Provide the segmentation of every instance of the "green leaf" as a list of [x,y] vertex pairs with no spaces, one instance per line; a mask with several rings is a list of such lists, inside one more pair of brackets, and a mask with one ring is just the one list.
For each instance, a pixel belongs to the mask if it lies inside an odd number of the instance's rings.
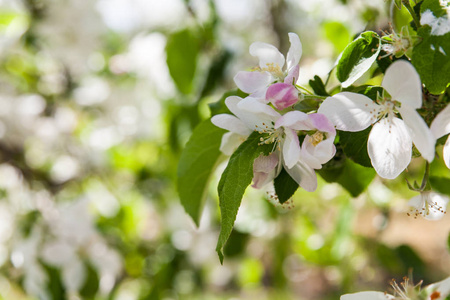
[[316,95],[323,96],[330,96],[330,95],[326,90],[325,86],[323,82],[319,76],[315,75],[313,80],[309,80],[309,84],[313,90]]
[[192,84],[196,69],[197,63],[197,58],[200,48],[200,43],[197,37],[189,30],[186,29],[181,31],[176,32],[169,36],[166,47],[167,63],[170,74],[180,92],[184,94],[190,94],[192,91]]
[[299,186],[297,182],[286,172],[284,168],[283,168],[280,173],[274,180],[274,185],[276,194],[280,203],[282,204],[284,203],[291,198]]
[[377,174],[373,168],[367,168],[359,165],[347,159],[343,170],[336,182],[346,189],[353,197],[356,197],[362,193],[368,186],[375,176]]
[[[423,83],[432,94],[441,94],[450,83],[450,59],[448,59],[448,55],[450,55],[450,32],[442,35],[436,35],[432,33],[432,28],[428,25],[424,25],[418,29],[418,35],[423,39],[418,45],[414,47],[412,57],[412,62],[417,71],[418,72]],[[429,10],[429,6],[426,5],[427,1],[422,4],[421,10],[422,12]],[[432,11],[434,15],[437,19],[440,14],[438,12]]]
[[206,191],[208,180],[221,154],[219,149],[222,136],[226,131],[213,125],[209,119],[201,123],[197,126],[182,153],[179,161],[177,179],[177,184],[180,200],[185,210],[192,218],[198,226]]
[[429,181],[432,187],[432,189],[442,194],[450,195],[450,178],[434,176],[430,176],[429,179]]
[[375,61],[381,49],[381,45],[378,34],[372,31],[368,31],[363,33],[346,47],[341,56],[337,65],[336,72],[338,80],[342,83],[342,87],[348,87],[364,74],[372,65]]
[[345,132],[343,131],[339,132],[340,143],[346,156],[353,160],[355,162],[365,167],[372,167],[371,161],[368,155],[367,148],[367,143],[370,132],[372,128],[371,126],[366,129],[362,131],[356,132]]
[[257,132],[253,132],[244,143],[241,144],[231,157],[225,170],[219,182],[218,188],[221,216],[221,228],[216,249],[218,253],[221,263],[223,263],[223,248],[231,233],[240,204],[245,191],[247,187],[251,182],[253,177],[253,161],[261,154],[268,155],[273,148],[273,144],[267,144],[259,145],[261,135]]

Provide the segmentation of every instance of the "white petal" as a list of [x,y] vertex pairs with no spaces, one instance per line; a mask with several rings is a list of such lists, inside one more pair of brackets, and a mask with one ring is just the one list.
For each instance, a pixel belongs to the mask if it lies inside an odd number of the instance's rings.
[[317,188],[317,177],[313,168],[310,167],[306,164],[300,160],[291,168],[284,168],[287,172],[302,188],[309,192],[314,192]]
[[351,294],[342,295],[339,300],[378,300],[395,299],[394,297],[388,294],[381,292],[369,291],[365,291],[367,292],[362,292]]
[[235,150],[239,147],[240,144],[246,140],[246,136],[242,136],[232,132],[228,132],[223,135],[221,140],[220,151],[226,155],[231,156]]
[[313,129],[309,121],[308,116],[308,115],[302,112],[298,111],[291,111],[279,118],[275,124],[275,128],[285,127],[297,130],[311,130]]
[[334,157],[334,156],[336,152],[336,148],[334,144],[334,136],[333,136],[329,138],[325,140],[324,140],[317,145],[315,146],[315,150],[314,155],[318,160],[321,164],[324,164]]
[[376,121],[372,112],[378,109],[378,105],[374,103],[371,99],[363,95],[349,92],[342,92],[326,99],[321,105],[318,110],[318,113],[324,114],[336,127],[336,129],[344,131],[350,131],[354,132],[363,130]]
[[249,97],[241,100],[237,105],[237,114],[238,118],[242,120],[250,129],[260,131],[268,126],[269,128],[273,128],[273,125],[281,115],[270,106],[262,102],[255,98]]
[[382,81],[382,85],[391,96],[392,99],[408,105],[415,109],[422,107],[422,85],[418,74],[412,64],[404,60],[397,60],[389,66]]
[[426,287],[426,290],[429,291],[430,294],[435,291],[438,291],[440,294],[440,298],[438,299],[445,299],[449,294],[450,296],[450,277],[447,278],[441,281],[430,285]]
[[260,72],[256,71],[250,72],[245,71],[241,71],[234,77],[234,81],[239,89],[248,94],[252,94],[266,88],[270,83],[274,80],[271,74],[267,72]]
[[220,115],[216,115],[211,118],[211,122],[216,126],[238,134],[242,136],[248,136],[253,131],[247,127],[246,124],[236,117],[228,114],[218,114]]
[[261,155],[254,161],[253,168],[253,183],[252,187],[257,188],[257,189],[261,188],[271,181],[275,178],[276,168],[278,164],[279,160],[278,158],[278,154],[273,153],[268,156]]
[[301,151],[298,137],[295,131],[291,129],[286,129],[285,132],[285,138],[282,145],[282,149],[284,161],[285,165],[289,168],[292,168],[298,161],[300,157],[300,153]]
[[312,143],[312,139],[311,137],[307,135],[304,140],[301,147],[301,160],[309,166],[314,169],[321,169],[322,165],[319,160],[315,155],[315,147]]
[[409,127],[411,134],[412,140],[414,144],[420,152],[425,159],[430,162],[434,159],[435,151],[435,146],[436,140],[425,122],[416,110],[407,105],[402,105],[398,109],[402,117],[405,124]]
[[280,70],[283,67],[285,60],[284,56],[280,53],[278,49],[272,45],[265,43],[260,42],[252,43],[249,50],[251,55],[259,58],[259,65],[262,69],[271,66],[275,67],[279,66]]
[[421,211],[425,206],[425,200],[422,195],[418,195],[412,198],[408,201],[408,205],[415,209],[416,210]]
[[445,144],[443,148],[443,158],[446,165],[450,170],[450,135],[447,139]]
[[396,178],[408,165],[411,159],[412,145],[412,140],[409,132],[403,121],[394,117],[388,122],[388,118],[384,118],[374,125],[369,135],[368,142],[368,153],[372,164],[377,173],[383,178],[392,179]]
[[430,127],[430,128],[432,132],[436,138],[439,138],[449,133],[450,133],[450,105],[446,105],[448,106],[438,114],[433,121]]
[[300,40],[297,34],[293,33],[289,33],[289,37],[290,43],[291,45],[287,54],[286,62],[287,64],[287,70],[289,71],[294,67],[298,65],[301,57],[302,55],[302,45]]
[[69,265],[64,266],[62,270],[62,277],[64,284],[65,288],[70,292],[74,292],[79,290],[82,286],[85,280],[86,271],[84,265],[79,259],[72,260]]
[[429,206],[428,212],[424,217],[425,219],[432,220],[437,220],[441,219],[446,211],[446,208],[450,199],[447,196],[433,192],[424,192],[421,194],[428,194],[423,196],[426,197],[428,208]]

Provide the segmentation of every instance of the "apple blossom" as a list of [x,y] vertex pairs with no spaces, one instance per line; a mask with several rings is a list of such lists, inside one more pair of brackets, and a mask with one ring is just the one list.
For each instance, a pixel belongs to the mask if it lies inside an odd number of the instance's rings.
[[[302,53],[302,45],[297,34],[293,33],[289,33],[289,38],[291,45],[286,58],[283,56],[275,46],[266,43],[258,42],[252,43],[249,50],[251,55],[259,58],[259,67],[254,71],[240,71],[234,78],[236,85],[243,91],[256,98],[265,99],[265,102],[272,102],[277,109],[283,109],[297,102],[298,100],[298,92],[293,84],[297,81],[299,73],[299,63]],[[270,85],[275,82],[280,84]],[[286,69],[282,69],[286,63]]]
[[[439,113],[433,121],[430,127],[431,131],[435,138],[439,138],[450,133],[450,107],[448,104],[447,107]],[[450,168],[450,135],[447,139],[443,149],[443,155],[444,161],[447,167]]]
[[408,203],[411,207],[411,214],[409,212],[408,215],[412,214],[416,219],[420,215],[426,219],[431,220],[438,220],[442,218],[446,212],[446,207],[449,201],[448,197],[432,191],[423,191],[417,196],[412,198]]
[[[434,158],[435,139],[424,121],[416,110],[422,106],[422,87],[419,76],[411,64],[403,60],[398,60],[388,68],[382,82],[382,86],[389,95],[385,95],[376,102],[363,95],[349,92],[343,92],[327,98],[322,104],[318,111],[328,117],[338,130],[354,132],[364,130],[372,124],[374,125],[370,132],[368,140],[368,153],[374,168],[381,177],[389,179],[395,178],[410,164],[413,143],[427,161],[431,162]],[[401,115],[402,119],[398,118],[397,114]]]
[[415,285],[411,283],[409,279],[405,277],[403,282],[399,285],[395,280],[392,280],[391,285],[394,291],[394,296],[385,292],[369,291],[343,295],[339,298],[342,300],[387,300],[385,299],[394,300],[399,300],[403,299],[408,300],[444,300],[450,293],[450,277],[449,277],[442,281],[429,285],[421,290],[422,281]]

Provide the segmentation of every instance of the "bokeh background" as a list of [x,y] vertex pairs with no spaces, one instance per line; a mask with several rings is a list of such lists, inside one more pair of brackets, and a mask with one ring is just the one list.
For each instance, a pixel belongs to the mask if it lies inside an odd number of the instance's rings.
[[[175,184],[178,158],[193,129],[200,121],[209,117],[208,104],[218,101],[225,92],[236,88],[232,79],[236,72],[254,67],[258,63],[247,51],[253,41],[273,43],[285,54],[289,47],[288,32],[297,32],[303,44],[299,84],[306,85],[315,74],[325,79],[345,45],[363,30],[388,30],[390,21],[396,29],[409,22],[406,10],[396,10],[391,1],[375,0],[163,0],[0,0],[0,299],[100,299],[134,300],[147,299],[338,299],[342,293],[369,290],[388,290],[389,278],[401,279],[411,269],[415,279],[430,283],[450,275],[450,257],[447,247],[450,217],[434,222],[407,216],[407,200],[418,194],[408,190],[403,177],[390,182],[375,178],[365,193],[355,198],[337,184],[327,184],[321,179],[316,193],[297,192],[287,206],[269,202],[264,192],[248,189],[227,247],[224,265],[220,265],[215,249],[220,221],[216,188],[222,165],[213,176],[200,227],[196,228],[180,205]],[[420,181],[423,172],[423,161],[414,159],[406,177]],[[433,169],[449,173],[438,160]]]

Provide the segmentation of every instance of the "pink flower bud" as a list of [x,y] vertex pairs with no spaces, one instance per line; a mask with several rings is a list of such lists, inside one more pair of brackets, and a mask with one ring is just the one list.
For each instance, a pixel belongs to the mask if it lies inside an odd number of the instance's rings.
[[282,110],[288,107],[293,105],[298,102],[298,91],[293,85],[285,83],[275,83],[269,87],[266,93],[266,100],[272,103],[278,110]]

